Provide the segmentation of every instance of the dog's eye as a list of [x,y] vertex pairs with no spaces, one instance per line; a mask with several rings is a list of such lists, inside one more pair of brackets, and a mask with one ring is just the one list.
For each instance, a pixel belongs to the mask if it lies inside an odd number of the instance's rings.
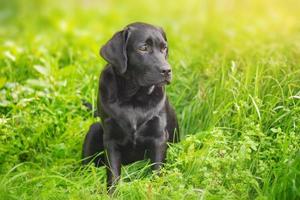
[[166,53],[167,49],[167,45],[165,44],[161,44],[161,51],[162,53]]
[[161,49],[162,52],[166,52],[167,50],[167,46],[163,46]]
[[144,46],[140,46],[138,49],[139,51],[144,52],[148,52],[150,49],[151,48],[147,45],[142,45]]

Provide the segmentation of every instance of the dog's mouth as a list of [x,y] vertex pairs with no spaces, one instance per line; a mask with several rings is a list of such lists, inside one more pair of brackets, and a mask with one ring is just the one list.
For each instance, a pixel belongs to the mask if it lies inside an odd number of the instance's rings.
[[167,75],[169,76],[165,76],[164,75],[163,80],[156,84],[157,86],[161,86],[168,85],[170,84],[172,79],[171,75]]
[[147,86],[147,87],[151,86],[155,85],[153,86],[161,87],[167,85],[169,85],[171,83],[172,79],[172,77],[170,76],[167,76],[163,77],[157,77],[157,79],[155,80],[152,79],[152,81],[146,82],[147,81],[143,82],[141,80],[140,85],[143,86]]
[[156,84],[155,85],[159,87],[166,85],[168,85],[172,82],[171,81],[170,79],[165,79],[167,80],[164,80]]

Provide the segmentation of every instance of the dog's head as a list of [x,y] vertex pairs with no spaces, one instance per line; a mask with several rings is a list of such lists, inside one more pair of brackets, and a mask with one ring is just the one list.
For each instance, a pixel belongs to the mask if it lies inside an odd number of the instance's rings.
[[170,66],[167,60],[168,56],[168,47],[165,33],[162,28],[157,27],[144,23],[134,23],[129,25],[123,30],[116,33],[114,35],[100,50],[100,55],[109,63],[113,66],[115,71],[120,75],[130,74],[134,74],[134,77],[139,85],[142,86],[161,85],[170,83],[172,75]]

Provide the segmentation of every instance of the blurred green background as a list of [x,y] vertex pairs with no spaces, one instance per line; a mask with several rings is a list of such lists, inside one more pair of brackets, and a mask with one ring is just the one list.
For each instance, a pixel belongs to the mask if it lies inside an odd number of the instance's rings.
[[98,77],[106,62],[98,56],[99,48],[115,33],[131,22],[141,21],[163,27],[167,35],[170,49],[169,61],[173,68],[174,76],[172,84],[167,87],[168,95],[178,114],[182,136],[182,142],[169,148],[167,162],[161,176],[151,175],[147,160],[122,168],[122,179],[113,197],[117,199],[300,199],[300,193],[300,11],[300,0],[181,0],[175,1],[91,0],[30,0],[0,0],[0,199],[107,199],[105,183],[105,169],[81,166],[81,147],[86,132],[91,123],[98,120],[93,118],[93,114],[82,106],[82,98],[95,104],[98,86]]

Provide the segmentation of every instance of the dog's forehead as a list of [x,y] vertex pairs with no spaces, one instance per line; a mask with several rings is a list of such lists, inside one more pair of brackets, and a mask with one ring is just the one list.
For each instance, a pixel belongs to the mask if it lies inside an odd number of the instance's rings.
[[157,41],[164,41],[164,39],[160,31],[156,28],[152,27],[143,26],[141,27],[136,27],[130,28],[130,36],[129,41],[135,43],[144,42],[149,39],[151,39]]

